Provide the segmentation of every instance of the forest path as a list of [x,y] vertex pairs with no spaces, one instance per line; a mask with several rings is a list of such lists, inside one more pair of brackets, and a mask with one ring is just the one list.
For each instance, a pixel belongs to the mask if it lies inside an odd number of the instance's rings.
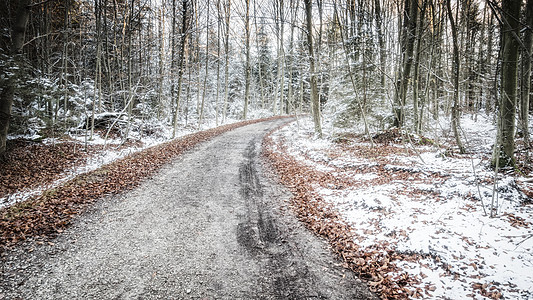
[[32,252],[22,246],[13,251],[4,263],[0,284],[0,299],[311,299],[368,299],[373,297],[365,286],[349,272],[341,268],[330,252],[326,243],[305,229],[289,212],[286,201],[290,196],[284,188],[264,175],[259,156],[262,139],[267,132],[286,121],[274,120],[241,127],[200,145],[173,162],[133,191],[99,202],[92,211],[82,216],[52,243],[38,247]]

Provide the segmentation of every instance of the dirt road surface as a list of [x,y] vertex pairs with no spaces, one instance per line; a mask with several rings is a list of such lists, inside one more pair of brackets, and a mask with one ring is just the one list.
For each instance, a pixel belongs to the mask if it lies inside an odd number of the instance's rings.
[[309,232],[291,215],[286,203],[290,196],[284,188],[265,175],[259,156],[262,138],[270,130],[287,121],[275,120],[242,127],[202,144],[164,168],[156,175],[131,192],[100,201],[91,211],[78,218],[75,224],[49,244],[38,246],[28,242],[3,256],[0,283],[0,299],[368,299],[373,297],[366,287],[351,273],[341,268],[324,242]]

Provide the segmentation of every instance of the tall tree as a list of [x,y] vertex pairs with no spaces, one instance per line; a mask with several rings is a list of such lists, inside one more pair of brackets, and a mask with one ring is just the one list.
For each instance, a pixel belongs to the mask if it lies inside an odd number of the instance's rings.
[[277,99],[279,95],[279,113],[282,114],[283,113],[284,91],[284,79],[285,75],[284,64],[285,59],[284,42],[284,27],[285,23],[284,0],[274,0],[275,16],[275,24],[277,40],[277,69],[276,73],[277,75],[276,86],[274,96],[273,111],[274,115],[278,113],[276,104],[278,101]]
[[198,121],[198,128],[201,128],[202,122],[203,124],[204,113],[205,101],[207,90],[207,84],[209,72],[209,64],[210,56],[209,49],[210,39],[209,41],[210,25],[209,23],[210,19],[210,4],[208,0],[207,2],[207,16],[206,37],[206,41],[205,68],[205,75],[203,85],[202,97],[201,102],[200,111]]
[[250,54],[250,12],[249,14],[250,6],[250,0],[245,0],[246,4],[245,21],[245,53],[246,57],[245,68],[245,89],[244,102],[243,119],[246,120],[247,118],[250,90],[251,73]]
[[416,133],[420,133],[422,120],[421,121],[422,117],[420,113],[420,86],[420,69],[422,49],[421,48],[424,32],[425,15],[428,4],[426,0],[423,0],[422,8],[420,14],[418,22],[416,40],[413,77],[413,91],[412,95],[413,101],[413,106],[414,128]]
[[225,56],[224,77],[225,82],[224,83],[224,100],[222,116],[222,121],[224,124],[226,117],[228,100],[229,92],[229,33],[230,29],[231,11],[231,0],[227,0],[227,2],[225,2],[224,9],[225,28],[224,35],[224,52]]
[[312,0],[304,0],[306,12],[307,45],[308,49],[309,56],[310,90],[311,106],[314,124],[315,134],[320,138],[322,138],[322,129],[320,115],[320,108],[317,83],[317,78],[315,70],[315,58],[313,42],[312,4]]
[[[30,17],[30,8],[31,0],[19,0],[14,21],[12,28],[11,45],[9,52],[6,56],[13,68],[17,68],[21,69],[22,65],[20,61],[24,44],[26,28]],[[4,153],[6,149],[6,144],[12,109],[15,87],[15,79],[12,74],[6,81],[6,83],[3,88],[0,88],[0,154]],[[7,71],[11,74],[11,70],[5,70]]]
[[460,124],[459,123],[460,119],[459,110],[459,72],[460,68],[459,49],[457,38],[457,30],[455,20],[454,20],[450,2],[452,0],[447,0],[446,3],[447,12],[450,23],[452,33],[453,47],[453,65],[452,67],[454,92],[453,90],[453,101],[451,118],[452,128],[460,153],[464,153],[465,150],[460,137],[459,128]]
[[528,129],[529,124],[528,120],[529,116],[530,94],[531,90],[531,75],[533,48],[533,0],[528,0],[526,6],[525,20],[524,39],[523,37],[524,48],[522,52],[521,63],[521,88],[520,123],[526,147],[526,160],[529,160],[530,134]]
[[386,66],[387,57],[387,53],[385,45],[385,40],[383,32],[383,15],[380,2],[382,0],[374,0],[374,17],[376,24],[376,30],[377,34],[378,42],[380,49],[379,54],[380,52],[380,84],[382,92],[386,91],[385,90]]
[[394,127],[402,127],[404,122],[405,116],[406,96],[413,63],[413,56],[417,27],[418,5],[418,0],[405,0],[403,14],[403,25],[400,44],[400,52],[401,61],[398,67],[398,75],[396,83],[394,102]]
[[501,45],[502,49],[501,74],[501,87],[498,111],[497,139],[494,148],[492,160],[492,165],[496,167],[515,165],[515,158],[514,154],[515,146],[515,123],[517,96],[517,83],[518,57],[520,44],[519,37],[520,26],[519,22],[520,16],[521,0],[502,0],[501,31],[502,40]]
[[183,73],[184,69],[185,49],[186,44],[189,22],[188,18],[189,16],[189,0],[182,0],[182,5],[181,9],[182,17],[182,25],[180,31],[180,44],[179,42],[180,49],[178,53],[178,78],[177,95],[175,99],[171,100],[176,102],[175,109],[173,119],[173,132],[172,137],[174,138],[176,134],[180,101],[182,87]]

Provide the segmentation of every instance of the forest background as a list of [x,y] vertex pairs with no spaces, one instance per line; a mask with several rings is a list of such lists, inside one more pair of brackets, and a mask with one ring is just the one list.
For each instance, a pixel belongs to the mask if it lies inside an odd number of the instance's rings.
[[510,0],[496,1],[467,0],[449,1],[427,0],[319,0],[315,1],[251,0],[72,0],[16,1],[2,0],[0,22],[0,152],[5,151],[7,134],[38,134],[39,138],[58,136],[68,133],[84,134],[90,141],[98,130],[118,135],[123,139],[136,135],[151,135],[169,132],[167,138],[175,137],[177,127],[200,127],[209,119],[220,125],[230,119],[247,119],[270,115],[313,113],[317,137],[321,135],[321,122],[327,119],[337,128],[371,137],[373,133],[394,127],[422,135],[436,127],[442,118],[451,120],[450,130],[454,137],[458,152],[468,152],[459,122],[461,115],[488,114],[498,124],[492,166],[527,166],[530,147],[528,116],[530,112],[533,1]]

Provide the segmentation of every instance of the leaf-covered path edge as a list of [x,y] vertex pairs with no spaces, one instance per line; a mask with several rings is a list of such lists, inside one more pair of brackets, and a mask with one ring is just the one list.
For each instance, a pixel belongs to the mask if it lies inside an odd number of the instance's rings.
[[13,205],[0,210],[0,255],[8,249],[25,240],[49,240],[56,236],[68,227],[76,216],[84,212],[96,201],[104,197],[121,193],[135,188],[145,179],[149,178],[163,166],[197,145],[236,128],[260,122],[283,117],[274,117],[238,122],[195,133],[137,152],[92,171],[81,174],[57,187],[48,190],[39,196]]

